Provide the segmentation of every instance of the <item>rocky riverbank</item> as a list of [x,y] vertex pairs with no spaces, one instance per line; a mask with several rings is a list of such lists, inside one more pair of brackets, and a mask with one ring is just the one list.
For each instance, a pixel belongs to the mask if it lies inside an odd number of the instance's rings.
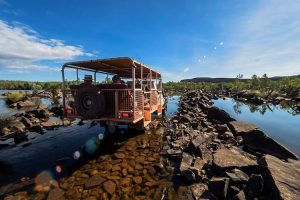
[[8,122],[0,131],[1,140],[3,141],[10,138],[14,138],[15,142],[18,143],[22,141],[27,138],[26,134],[28,131],[35,132],[42,132],[46,129],[52,129],[59,126],[67,126],[71,124],[71,121],[67,119],[62,119],[63,111],[62,107],[56,106],[49,109],[47,105],[39,105],[38,107],[25,111],[19,112],[10,117],[4,120]]
[[[142,134],[133,134],[130,138],[105,145],[94,157],[85,159],[75,168],[66,169],[60,165],[54,166],[54,170],[51,174],[43,172],[33,179],[24,177],[18,183],[6,185],[0,189],[1,193],[5,199],[23,198],[30,199],[177,199],[297,199],[300,194],[300,164],[298,156],[268,136],[256,126],[245,122],[237,121],[224,111],[212,105],[211,99],[216,98],[216,94],[194,91],[182,95],[179,105],[178,113],[166,123],[162,123],[164,128],[153,129]],[[75,154],[77,159],[82,155]]]
[[179,112],[172,120],[172,127],[166,132],[165,137],[168,147],[164,154],[173,159],[177,167],[174,171],[174,175],[179,177],[186,182],[195,199],[205,198],[214,199],[252,199],[256,198],[273,199],[296,199],[299,195],[300,184],[296,182],[300,176],[299,163],[297,156],[279,143],[270,138],[256,126],[245,122],[237,121],[230,117],[226,112],[215,107],[211,104],[210,99],[214,98],[214,95],[200,91],[195,91],[183,95],[180,102]]

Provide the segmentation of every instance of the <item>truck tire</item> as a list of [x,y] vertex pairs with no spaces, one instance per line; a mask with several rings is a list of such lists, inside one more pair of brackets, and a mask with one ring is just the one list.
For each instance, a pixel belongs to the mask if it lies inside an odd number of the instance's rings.
[[104,114],[105,110],[105,99],[104,95],[102,91],[96,87],[92,85],[84,85],[78,89],[75,98],[75,102],[76,110],[79,116],[83,117],[85,119],[92,119],[99,118]]

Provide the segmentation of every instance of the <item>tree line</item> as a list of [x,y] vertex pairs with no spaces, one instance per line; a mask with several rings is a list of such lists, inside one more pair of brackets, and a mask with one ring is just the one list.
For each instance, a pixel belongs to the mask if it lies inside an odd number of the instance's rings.
[[300,90],[300,77],[284,77],[280,79],[274,80],[270,79],[265,73],[261,76],[253,74],[250,80],[244,81],[242,76],[244,75],[240,74],[231,82],[212,83],[204,82],[195,83],[189,82],[168,82],[164,84],[165,90],[170,91],[180,91],[178,92],[200,89],[209,90],[207,91],[218,90],[228,90],[232,91],[237,92],[244,90],[250,91],[258,95],[264,95],[280,93],[284,93],[288,96],[294,96],[299,94]]

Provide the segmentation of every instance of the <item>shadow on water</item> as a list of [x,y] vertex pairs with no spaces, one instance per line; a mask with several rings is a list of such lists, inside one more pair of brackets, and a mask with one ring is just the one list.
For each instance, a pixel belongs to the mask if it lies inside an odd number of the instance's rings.
[[[129,138],[141,133],[137,131],[128,130],[125,135],[117,131],[115,134],[108,134],[103,127],[98,124],[92,123],[89,122],[82,126],[75,125],[68,127],[62,127],[52,131],[48,131],[43,135],[32,137],[29,142],[23,143],[5,148],[0,151],[0,175],[1,185],[13,182],[23,177],[34,177],[39,173],[43,171],[50,171],[52,175],[56,176],[59,173],[55,173],[58,167],[60,170],[59,176],[66,176],[90,160],[95,158],[100,155],[112,153],[118,148],[118,142],[121,142]],[[37,134],[35,133],[31,133],[28,135]]]
[[[8,140],[4,142],[10,146],[0,149],[0,186],[17,181],[18,180],[23,177],[34,177],[40,173],[46,171],[56,178],[67,176],[91,160],[96,158],[100,155],[111,154],[119,148],[118,143],[141,134],[137,131],[127,130],[124,135],[123,131],[115,133],[118,135],[106,134],[109,132],[105,128],[97,123],[92,122],[88,122],[81,126],[77,125],[78,121],[74,121],[73,125],[66,127],[60,127],[42,134],[31,132],[27,132],[29,141],[23,142],[19,144],[14,144],[13,140]],[[171,112],[174,113],[177,109],[176,104],[178,99],[178,98],[168,102],[169,109],[167,115],[171,117]]]
[[256,105],[239,101],[229,98],[225,100],[222,99],[214,100],[213,99],[214,105],[228,112],[231,116],[237,120],[247,121],[256,125],[272,138],[286,146],[293,151],[299,156],[300,154],[300,146],[298,142],[300,139],[299,125],[300,123],[300,113],[294,110],[290,104],[281,104],[277,105],[269,104]]

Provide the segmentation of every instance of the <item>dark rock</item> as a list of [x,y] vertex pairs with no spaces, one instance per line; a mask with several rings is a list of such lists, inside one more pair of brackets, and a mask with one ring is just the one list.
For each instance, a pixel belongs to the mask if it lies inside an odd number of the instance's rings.
[[270,155],[266,155],[258,161],[265,183],[266,187],[272,196],[273,199],[298,199],[300,195],[300,161],[289,159],[287,163],[277,158]]
[[213,156],[211,151],[204,145],[200,145],[198,148],[199,154],[202,159],[206,161],[208,161],[213,160]]
[[243,190],[242,190],[236,195],[235,195],[233,199],[236,200],[246,200],[246,198],[245,194]]
[[113,195],[114,194],[116,189],[116,185],[113,181],[109,180],[110,181],[106,181],[103,185],[104,190],[111,195]]
[[187,180],[189,182],[193,182],[197,180],[197,175],[194,170],[193,170],[190,168],[186,169],[181,172],[182,177],[186,178],[184,179]]
[[210,192],[214,194],[214,196],[215,196],[220,199],[225,199],[227,196],[227,192],[229,184],[229,178],[226,178],[222,177],[220,178],[214,178],[210,179],[208,187]]
[[193,120],[193,118],[187,114],[186,114],[182,116],[181,119],[184,123],[185,122],[191,123]]
[[[234,197],[236,195],[240,192],[240,189],[237,187],[232,185],[228,188],[230,189],[228,189],[230,197]],[[231,184],[231,180],[230,183]]]
[[104,177],[98,176],[94,176],[90,178],[85,182],[85,187],[86,189],[90,189],[100,185],[107,179],[102,178]]
[[267,136],[266,135],[266,134],[259,130],[253,130],[253,131],[243,134],[243,140],[245,145],[249,148],[253,150],[272,155],[278,157],[278,158],[287,159],[289,158],[298,160],[298,156],[279,143],[272,139]]
[[26,127],[22,122],[15,120],[16,121],[12,121],[9,126],[10,130],[15,133],[23,133],[25,131]]
[[209,139],[206,137],[204,136],[206,135],[198,135],[198,136],[191,140],[189,144],[189,146],[190,150],[194,152],[195,153],[199,153],[199,151],[198,147]]
[[17,145],[18,144],[24,141],[28,141],[28,135],[25,133],[17,133],[19,134],[15,134],[14,137],[14,141]]
[[196,183],[198,184],[194,184],[190,186],[190,189],[192,193],[195,200],[197,200],[201,199],[202,195],[208,190],[208,186],[206,184],[200,183]]
[[24,117],[22,117],[20,121],[28,128],[31,128],[32,127],[32,123],[28,118]]
[[39,132],[43,131],[43,127],[41,125],[37,124],[35,125],[33,125],[29,130],[33,132]]
[[226,172],[226,176],[230,178],[231,183],[236,184],[245,183],[247,182],[249,178],[247,174],[246,174],[242,171],[238,169],[234,169],[228,172]]
[[228,128],[226,124],[215,124],[214,126],[217,131],[225,133],[223,132],[225,132],[229,129]]
[[243,169],[247,171],[250,170],[250,171],[254,170],[258,168],[257,162],[255,160],[251,159],[250,155],[242,151],[236,147],[233,147],[229,149],[225,148],[218,149],[213,155],[213,164],[216,169],[220,171],[225,171],[236,168],[241,169]]
[[46,122],[42,122],[41,124],[44,128],[49,129],[54,129],[52,128],[56,127],[60,125],[56,122],[54,121],[48,121]]
[[194,181],[196,178],[196,176],[194,172],[190,170],[190,168],[192,164],[194,159],[192,155],[189,154],[184,152],[182,155],[182,159],[181,161],[179,171],[180,169],[181,174],[186,180],[190,181]]
[[55,106],[57,107],[53,107],[50,109],[50,113],[51,112],[58,116],[63,116],[64,112],[63,113],[63,108],[61,107],[59,107]]
[[37,118],[48,119],[51,115],[49,111],[47,110],[42,109],[38,109],[37,112],[36,116]]
[[250,177],[245,189],[246,196],[252,198],[259,197],[262,192],[263,188],[263,179],[261,175],[257,174],[252,174],[251,177]]
[[211,106],[206,109],[208,118],[213,119],[215,119],[221,122],[222,123],[226,124],[232,121],[236,121],[232,118],[231,118],[229,114],[223,110],[216,107],[215,106]]
[[220,136],[221,139],[226,140],[234,138],[234,135],[231,133],[233,132],[227,131],[221,135]]
[[36,106],[35,103],[32,102],[28,100],[24,101],[20,101],[19,103],[18,101],[16,105],[18,109],[32,107]]
[[171,157],[176,158],[181,156],[182,152],[180,149],[168,149],[167,151],[167,155],[169,155]]
[[60,188],[56,188],[54,189],[53,189],[49,192],[47,200],[63,200],[65,199],[63,190],[59,189]]
[[236,136],[240,136],[246,133],[248,133],[258,129],[259,128],[255,125],[242,121],[233,121],[228,124],[228,125],[231,130]]

